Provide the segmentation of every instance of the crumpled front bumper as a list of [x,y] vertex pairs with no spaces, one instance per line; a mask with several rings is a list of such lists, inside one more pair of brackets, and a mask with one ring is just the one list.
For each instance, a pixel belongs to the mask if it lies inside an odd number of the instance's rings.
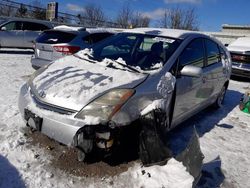
[[31,96],[29,87],[28,87],[27,84],[23,85],[20,91],[18,105],[22,116],[26,124],[28,120],[25,120],[25,109],[27,109],[34,114],[42,119],[42,124],[40,129],[41,133],[42,133],[55,140],[59,142],[69,146],[74,145],[74,138],[76,134],[79,129],[85,126],[84,122],[75,118],[74,119],[75,114],[65,115],[67,114],[62,114],[47,110],[39,108],[33,100],[32,96]]

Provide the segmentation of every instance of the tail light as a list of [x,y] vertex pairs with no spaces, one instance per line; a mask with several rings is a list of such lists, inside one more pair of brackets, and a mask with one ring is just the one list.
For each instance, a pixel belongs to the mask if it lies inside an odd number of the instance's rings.
[[53,46],[54,50],[57,50],[55,51],[60,52],[66,55],[70,55],[75,53],[79,51],[80,49],[80,47],[78,46]]
[[235,61],[239,60],[237,61],[242,61],[246,60],[246,57],[241,55],[232,55],[232,60],[237,60]]

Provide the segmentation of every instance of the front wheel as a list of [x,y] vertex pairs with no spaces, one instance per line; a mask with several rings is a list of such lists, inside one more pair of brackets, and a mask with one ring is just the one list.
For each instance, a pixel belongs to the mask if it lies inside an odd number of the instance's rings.
[[223,105],[224,100],[226,91],[226,87],[224,86],[223,86],[214,104],[212,105],[216,108],[221,108]]

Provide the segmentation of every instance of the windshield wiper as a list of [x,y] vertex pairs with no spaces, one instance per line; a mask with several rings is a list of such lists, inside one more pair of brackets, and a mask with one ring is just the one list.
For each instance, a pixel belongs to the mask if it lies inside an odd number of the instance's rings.
[[142,73],[140,71],[135,68],[134,68],[129,65],[121,63],[115,60],[113,60],[113,61],[122,66],[128,68],[128,69],[134,71],[132,72]]
[[88,59],[89,58],[91,58],[91,56],[87,54],[85,54],[88,58],[85,58],[82,57],[76,54],[73,54],[73,56],[77,57],[83,60],[85,60],[91,63],[96,63],[94,60]]

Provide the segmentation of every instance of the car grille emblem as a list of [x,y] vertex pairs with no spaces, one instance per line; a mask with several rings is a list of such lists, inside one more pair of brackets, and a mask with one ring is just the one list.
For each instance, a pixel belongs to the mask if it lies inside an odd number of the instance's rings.
[[41,98],[45,98],[46,96],[45,92],[43,91],[41,91],[40,90],[39,95]]

